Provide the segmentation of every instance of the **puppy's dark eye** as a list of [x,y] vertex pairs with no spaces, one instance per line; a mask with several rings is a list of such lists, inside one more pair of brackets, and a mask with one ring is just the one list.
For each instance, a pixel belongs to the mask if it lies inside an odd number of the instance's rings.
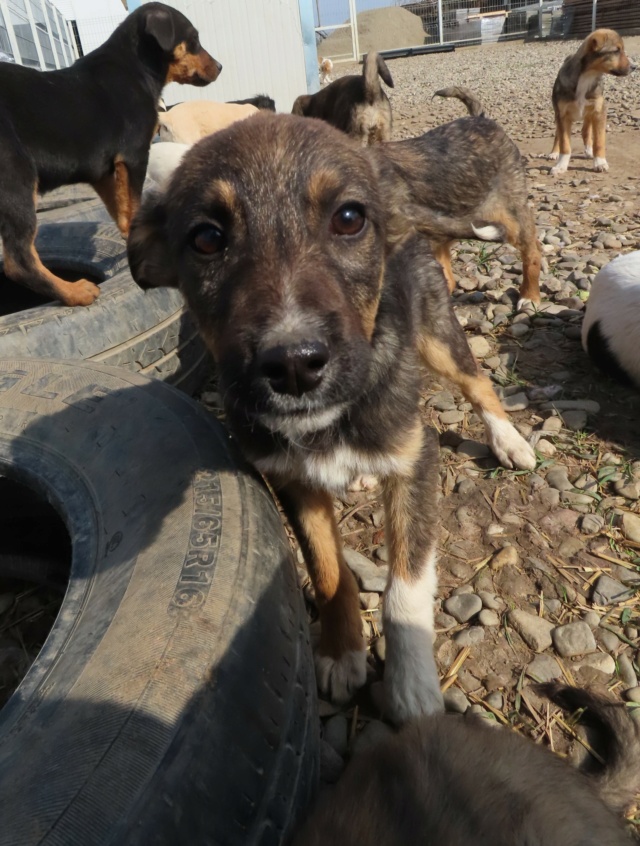
[[365,210],[363,206],[358,203],[349,203],[344,205],[335,212],[331,219],[330,230],[332,234],[343,236],[354,236],[361,232],[366,222]]
[[206,223],[198,226],[190,233],[189,240],[190,246],[197,252],[203,255],[214,255],[223,252],[227,245],[227,238],[222,228],[213,224]]

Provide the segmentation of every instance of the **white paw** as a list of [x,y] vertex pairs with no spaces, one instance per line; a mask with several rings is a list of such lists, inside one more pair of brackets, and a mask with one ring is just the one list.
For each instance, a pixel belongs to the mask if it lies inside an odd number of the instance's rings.
[[509,469],[515,468],[529,470],[535,469],[536,457],[533,449],[518,432],[510,421],[504,418],[498,417],[490,413],[482,414],[490,447],[499,462],[505,467]]
[[348,489],[350,492],[371,491],[377,489],[379,486],[379,481],[377,477],[370,475],[363,474],[363,475],[357,477],[349,484]]
[[345,653],[338,659],[319,654],[315,655],[316,680],[319,690],[333,702],[337,704],[347,703],[353,696],[355,692],[365,684],[366,678],[366,654],[364,650],[350,651]]
[[433,623],[433,606],[437,585],[435,552],[430,552],[425,560],[419,577],[409,581],[396,577],[392,579],[383,599],[383,624],[386,646],[384,685],[387,716],[398,725],[421,714],[428,714],[443,710],[443,701],[433,651],[434,638]]
[[548,154],[547,158],[550,160],[554,160],[554,161],[558,160],[559,156],[559,152],[552,152]]
[[555,166],[551,168],[550,172],[552,176],[556,176],[560,174],[565,173],[568,169],[570,158],[570,154],[559,154],[558,162]]
[[516,312],[524,312],[528,314],[533,314],[539,306],[540,302],[536,302],[528,298],[520,298],[517,303]]
[[584,156],[589,159],[593,158],[593,148],[590,146],[585,146],[584,151]]
[[399,725],[414,717],[443,711],[443,701],[438,674],[433,653],[433,635],[426,629],[419,626],[390,621],[386,621],[384,625],[386,648],[385,667],[384,674],[385,714],[393,722]]
[[609,172],[609,166],[605,158],[596,157],[594,160],[594,172]]

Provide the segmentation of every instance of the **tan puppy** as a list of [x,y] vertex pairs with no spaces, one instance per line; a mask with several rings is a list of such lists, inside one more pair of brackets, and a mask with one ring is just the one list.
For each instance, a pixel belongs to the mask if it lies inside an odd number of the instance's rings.
[[160,138],[164,141],[170,141],[187,144],[192,144],[204,137],[225,128],[235,122],[247,118],[259,111],[255,106],[247,104],[242,105],[207,101],[186,101],[175,106],[169,111],[159,113],[158,117]]
[[550,170],[554,176],[567,171],[571,154],[571,128],[574,121],[583,120],[582,134],[586,158],[594,158],[594,171],[599,172],[608,171],[605,148],[606,124],[606,105],[603,94],[602,75],[627,76],[633,67],[625,53],[622,38],[614,30],[600,29],[590,34],[581,45],[577,52],[566,59],[561,68],[554,84],[552,98],[556,124],[556,135],[550,158],[559,162]]

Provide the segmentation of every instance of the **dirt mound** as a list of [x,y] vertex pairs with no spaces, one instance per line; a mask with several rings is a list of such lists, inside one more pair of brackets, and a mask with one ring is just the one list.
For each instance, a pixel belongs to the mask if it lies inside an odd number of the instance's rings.
[[[364,12],[357,15],[357,21],[360,52],[366,53],[372,50],[383,50],[422,45],[425,40],[425,32],[420,18],[404,9],[397,7],[388,7]],[[332,57],[352,54],[351,29],[335,30],[319,47],[319,54],[325,57]]]

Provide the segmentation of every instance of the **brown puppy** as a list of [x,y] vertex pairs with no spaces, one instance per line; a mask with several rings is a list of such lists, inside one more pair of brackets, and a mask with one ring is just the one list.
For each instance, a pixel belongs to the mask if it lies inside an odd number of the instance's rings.
[[608,171],[609,167],[606,158],[606,105],[603,94],[602,75],[627,76],[631,70],[632,65],[625,52],[622,38],[614,30],[600,29],[590,34],[584,41],[576,53],[566,58],[554,83],[552,97],[556,126],[555,140],[550,158],[559,161],[550,171],[554,176],[567,171],[571,155],[571,129],[574,121],[583,120],[582,135],[586,158],[594,158],[594,171],[599,172]]
[[314,117],[325,121],[359,140],[365,146],[387,141],[391,138],[392,115],[390,102],[379,81],[380,76],[391,89],[395,86],[388,68],[382,57],[376,52],[370,52],[364,57],[362,76],[350,75],[336,80],[315,95],[303,95],[297,98],[293,105],[292,114],[307,117]]
[[[187,152],[163,196],[147,198],[133,225],[128,246],[132,274],[141,287],[180,286],[215,359],[229,426],[249,460],[269,479],[294,527],[315,586],[322,627],[317,664],[319,686],[337,701],[344,701],[365,681],[366,663],[356,583],[345,563],[331,499],[358,475],[372,473],[383,481],[391,564],[384,605],[387,656],[385,680],[390,714],[397,721],[442,707],[432,648],[437,521],[437,439],[422,425],[418,400],[422,380],[420,362],[455,380],[486,422],[492,448],[505,462],[529,466],[534,453],[508,421],[488,379],[480,373],[453,311],[442,272],[413,223],[378,187],[377,158],[325,123],[289,116],[260,114],[202,140]],[[460,222],[457,234],[472,234],[469,223]]]
[[549,686],[542,689],[557,703],[572,710],[587,708],[582,720],[593,723],[604,735],[605,769],[598,774],[587,775],[573,768],[554,754],[508,729],[490,728],[482,718],[434,715],[412,722],[399,733],[356,757],[336,787],[326,792],[294,838],[293,846],[465,846],[630,846],[631,841],[619,816],[640,786],[638,775],[640,748],[638,725],[622,706],[579,689]]
[[[480,104],[469,90],[459,87],[438,90],[435,95],[462,99],[472,116],[442,125],[418,137],[388,144],[377,154],[391,165],[394,175],[387,191],[400,190],[402,195],[392,199],[399,208],[404,202],[414,207],[415,219],[428,212],[433,217],[445,216],[459,220],[477,221],[484,220],[501,224],[503,239],[516,247],[521,253],[524,270],[517,310],[540,301],[539,281],[541,257],[533,214],[527,203],[526,174],[519,149],[497,123],[484,116]],[[431,238],[434,255],[442,265],[451,292],[456,285],[451,266],[450,247],[456,238],[455,233],[442,227],[442,234]],[[400,183],[394,178],[398,175],[403,176]]]

